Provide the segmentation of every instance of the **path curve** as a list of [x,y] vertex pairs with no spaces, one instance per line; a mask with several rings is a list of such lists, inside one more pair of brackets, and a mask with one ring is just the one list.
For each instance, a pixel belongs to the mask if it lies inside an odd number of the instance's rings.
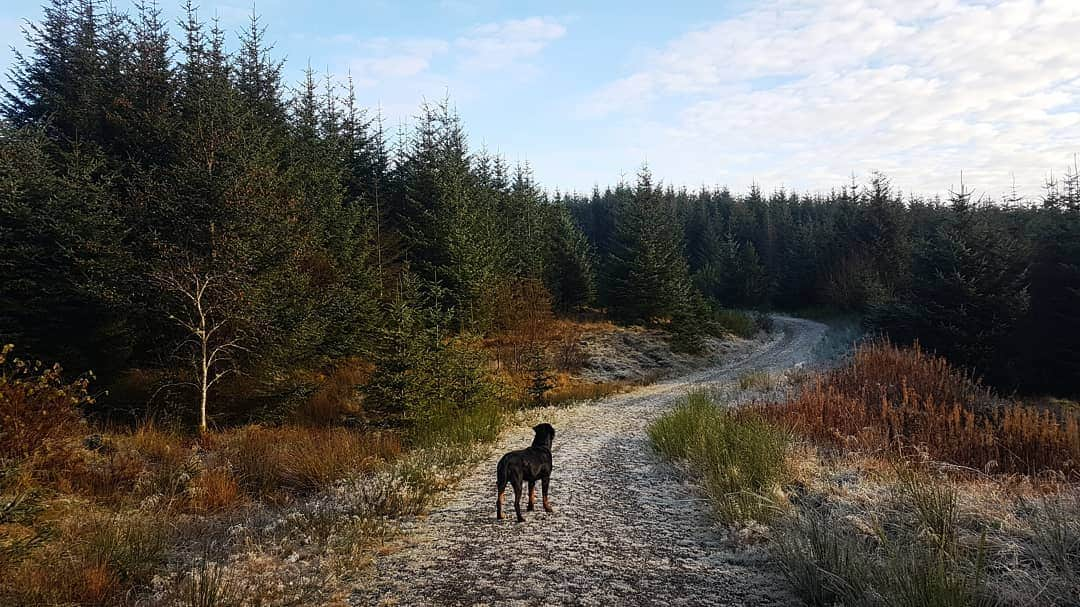
[[667,605],[779,605],[798,604],[759,557],[735,552],[711,516],[707,505],[670,465],[663,463],[648,445],[645,427],[693,386],[721,386],[752,370],[780,371],[811,362],[814,349],[827,327],[813,321],[777,316],[777,331],[764,343],[728,363],[586,405],[553,410],[546,420],[557,427],[551,495],[555,513],[527,512],[525,524],[494,520],[494,471],[497,458],[507,450],[527,445],[532,436],[528,425],[507,430],[491,457],[468,474],[448,502],[405,528],[410,545],[376,560],[370,582],[351,596],[352,605]]

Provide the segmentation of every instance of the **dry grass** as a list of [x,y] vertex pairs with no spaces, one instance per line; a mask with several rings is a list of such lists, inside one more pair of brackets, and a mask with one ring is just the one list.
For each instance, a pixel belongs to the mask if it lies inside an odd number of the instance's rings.
[[361,433],[342,428],[317,428],[248,426],[214,436],[214,441],[223,457],[232,467],[241,485],[254,497],[266,497],[280,490],[308,492],[320,489],[348,476],[370,468],[378,462],[395,456],[401,451],[401,445],[397,436],[389,433]]
[[304,425],[329,426],[349,416],[356,416],[360,411],[360,404],[357,387],[370,377],[374,369],[371,363],[358,359],[346,359],[338,364],[329,374],[317,377],[320,386],[314,393],[295,413],[296,422]]
[[56,538],[9,565],[4,576],[0,576],[0,605],[40,605],[63,604],[98,605],[120,605],[129,603],[129,590],[147,583],[159,566],[169,544],[170,529],[159,519],[144,515],[117,515],[83,510],[79,516],[71,516],[58,521],[51,527]]
[[549,392],[545,399],[548,404],[557,405],[596,400],[624,391],[631,385],[626,382],[572,382],[561,386]]
[[761,408],[767,416],[816,441],[869,452],[888,451],[906,454],[916,451],[929,459],[992,472],[1037,473],[1055,470],[1075,475],[1080,465],[1080,419],[1073,413],[1056,414],[1049,410],[1009,403],[998,404],[988,390],[966,374],[954,369],[944,360],[916,349],[903,349],[882,342],[861,345],[850,362],[814,381],[789,402]]
[[248,501],[248,497],[244,492],[238,480],[230,467],[226,465],[217,465],[206,469],[197,476],[190,489],[189,503],[188,507],[193,513],[208,514],[226,511],[234,508]]
[[[421,513],[478,455],[476,443],[492,439],[502,426],[505,412],[500,402],[428,420],[405,454],[397,433],[354,429],[335,424],[360,412],[354,388],[370,371],[362,361],[344,360],[324,376],[315,376],[321,386],[287,426],[244,426],[197,435],[148,423],[135,428],[106,428],[86,423],[79,407],[89,402],[86,382],[64,383],[58,369],[9,359],[10,347],[0,350],[0,605],[103,605],[166,604],[308,604],[324,600],[330,580],[340,582],[363,566],[392,531],[394,517]],[[303,551],[303,566],[290,560]],[[201,561],[192,556],[206,549]],[[160,575],[151,592],[150,580]]]
[[774,550],[794,590],[810,605],[854,604],[912,606],[1022,605],[1026,604],[1071,605],[1080,594],[1080,499],[1074,498],[1078,456],[1077,419],[1063,408],[1029,407],[998,399],[970,376],[917,349],[903,349],[881,342],[862,345],[845,365],[810,379],[790,402],[755,407],[756,411],[806,438],[790,466],[799,482],[788,487],[796,509],[774,528]]
[[773,548],[798,594],[810,605],[858,604],[879,605],[1073,605],[1080,594],[1080,496],[1076,485],[1049,478],[1010,475],[956,474],[954,468],[927,462],[898,460],[890,453],[867,454],[816,449],[805,444],[795,451],[798,484],[789,488],[796,510],[773,528]]

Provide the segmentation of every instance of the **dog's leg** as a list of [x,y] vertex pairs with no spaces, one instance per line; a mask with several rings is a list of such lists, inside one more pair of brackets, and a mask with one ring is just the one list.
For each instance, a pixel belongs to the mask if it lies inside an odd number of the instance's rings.
[[523,487],[521,480],[516,480],[513,485],[515,496],[515,503],[514,503],[517,522],[524,522],[524,519],[521,513],[520,501]]
[[497,470],[497,497],[496,504],[497,520],[501,520],[504,518],[502,510],[504,494],[507,481],[506,472],[504,466],[504,462],[500,460]]
[[498,520],[502,520],[504,517],[502,509],[503,505],[504,496],[505,488],[505,482],[499,482],[497,490],[497,499],[496,503],[497,517]]
[[535,507],[535,495],[536,489],[534,480],[530,480],[528,483],[529,491],[528,496],[527,511],[534,511]]
[[543,505],[545,512],[552,513],[553,509],[549,501],[549,493],[550,477],[546,476],[542,478],[542,493]]

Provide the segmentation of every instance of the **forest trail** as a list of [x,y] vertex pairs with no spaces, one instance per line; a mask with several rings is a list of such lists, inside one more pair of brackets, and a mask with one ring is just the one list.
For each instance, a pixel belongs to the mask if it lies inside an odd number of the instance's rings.
[[556,427],[551,497],[555,513],[527,512],[525,524],[513,523],[512,492],[509,501],[510,518],[495,521],[495,464],[503,452],[529,445],[532,433],[528,424],[506,431],[490,457],[466,476],[447,503],[406,527],[408,545],[375,561],[369,582],[350,597],[352,605],[784,605],[797,603],[765,563],[760,550],[736,552],[712,518],[708,503],[649,447],[646,426],[693,387],[732,385],[747,371],[780,372],[812,361],[816,344],[823,338],[826,326],[809,320],[775,316],[777,330],[764,342],[758,341],[723,364],[586,405],[546,410],[544,419]]

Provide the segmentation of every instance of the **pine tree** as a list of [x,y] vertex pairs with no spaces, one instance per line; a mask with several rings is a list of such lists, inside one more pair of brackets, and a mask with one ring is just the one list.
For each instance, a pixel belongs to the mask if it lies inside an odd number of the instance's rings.
[[125,231],[119,206],[107,186],[104,160],[99,153],[76,146],[60,155],[61,167],[55,169],[43,129],[28,127],[16,130],[0,125],[0,271],[0,341],[18,344],[38,357],[61,362],[67,369],[82,371],[91,370],[109,377],[129,362],[134,339],[128,296],[131,289],[132,259],[121,245]]
[[691,289],[687,264],[684,257],[680,227],[670,209],[664,205],[647,169],[640,171],[633,197],[617,216],[613,245],[605,270],[606,293],[605,300],[612,314],[625,321],[638,322],[670,317],[687,303]]
[[256,121],[268,128],[284,129],[286,120],[286,110],[282,103],[281,80],[282,62],[275,62],[270,56],[273,46],[265,42],[265,27],[261,25],[259,15],[253,11],[250,16],[248,28],[240,33],[241,47],[235,60],[236,86],[241,98]]
[[568,311],[594,304],[596,296],[596,287],[595,264],[591,246],[572,218],[568,208],[562,204],[556,203],[551,209],[551,217],[550,239],[547,245],[544,282],[552,297],[555,307],[562,311]]
[[550,373],[544,350],[542,346],[535,344],[530,347],[526,357],[526,371],[529,382],[527,392],[534,404],[539,405],[543,404],[545,396],[554,386],[554,378]]
[[1029,227],[1036,237],[1030,272],[1030,290],[1031,306],[1018,334],[1020,351],[1016,357],[1023,361],[1011,379],[1016,383],[1042,392],[1072,395],[1080,393],[1080,388],[1072,379],[1080,376],[1080,351],[1076,349],[1075,336],[1080,334],[1080,210],[1065,210],[1060,206],[1054,205],[1041,208]]

